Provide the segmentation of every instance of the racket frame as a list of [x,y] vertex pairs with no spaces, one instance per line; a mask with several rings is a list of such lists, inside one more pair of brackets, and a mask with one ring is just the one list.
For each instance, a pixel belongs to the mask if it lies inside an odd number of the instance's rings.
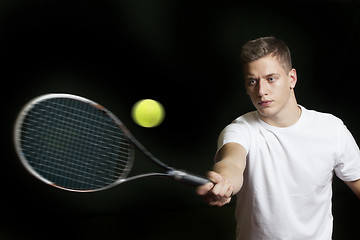
[[[162,162],[150,152],[137,140],[120,120],[110,111],[101,105],[91,100],[76,95],[61,93],[52,93],[39,96],[27,103],[22,109],[16,120],[14,128],[14,144],[16,152],[23,166],[33,175],[45,183],[52,186],[65,190],[77,192],[92,192],[104,190],[125,182],[140,178],[152,176],[161,176],[173,178],[175,180],[184,182],[193,185],[200,185],[210,181],[193,174],[189,174],[184,171],[175,169]],[[45,100],[55,98],[64,98],[77,100],[90,105],[101,111],[112,119],[125,135],[128,140],[132,143],[131,148],[132,154],[129,155],[125,169],[116,181],[105,186],[94,189],[84,190],[66,188],[58,185],[41,176],[28,162],[23,152],[21,145],[21,127],[28,112],[37,104]],[[140,151],[154,163],[161,168],[165,170],[165,172],[153,172],[127,177],[131,170],[134,160],[134,147]]]

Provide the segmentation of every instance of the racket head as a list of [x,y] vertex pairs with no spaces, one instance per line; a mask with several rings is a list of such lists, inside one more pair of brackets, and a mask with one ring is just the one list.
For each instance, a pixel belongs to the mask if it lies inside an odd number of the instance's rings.
[[66,190],[80,192],[89,192],[103,190],[121,183],[127,176],[133,164],[134,158],[134,148],[132,142],[127,136],[127,129],[117,117],[104,107],[88,99],[70,94],[46,94],[32,100],[24,106],[17,118],[14,129],[14,143],[17,154],[21,162],[30,173],[42,181],[52,186]]

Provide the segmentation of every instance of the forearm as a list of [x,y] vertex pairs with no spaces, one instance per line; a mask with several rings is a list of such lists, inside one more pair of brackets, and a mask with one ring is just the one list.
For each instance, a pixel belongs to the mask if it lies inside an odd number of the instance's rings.
[[245,169],[246,161],[246,152],[244,148],[240,145],[236,143],[228,143],[221,148],[218,152],[215,157],[215,164],[212,171],[208,172],[208,178],[212,181],[197,188],[197,193],[203,196],[208,203],[213,206],[222,206],[230,202],[232,195],[236,194],[241,188],[243,184],[243,174]]
[[234,187],[234,193],[237,193],[241,188],[243,184],[243,175],[246,165],[246,156],[247,154],[245,149],[240,145],[236,143],[228,143],[216,154],[215,159],[216,164],[214,165],[213,170],[222,176],[223,178],[228,180]]
[[214,165],[213,170],[214,171],[221,175],[224,179],[229,181],[233,186],[234,187],[234,191],[233,193],[235,194],[239,192],[243,184],[243,175],[244,169],[243,167],[238,165],[239,164],[233,164],[233,161],[229,161],[223,160],[219,162],[218,162]]
[[359,180],[349,182],[345,182],[355,194],[360,200],[360,179],[357,179]]

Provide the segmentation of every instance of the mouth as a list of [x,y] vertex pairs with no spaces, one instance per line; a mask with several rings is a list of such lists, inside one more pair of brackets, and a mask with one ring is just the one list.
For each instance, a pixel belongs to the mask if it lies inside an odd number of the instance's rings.
[[262,101],[258,102],[258,106],[259,105],[263,107],[266,107],[272,104],[273,101],[271,100],[260,100]]

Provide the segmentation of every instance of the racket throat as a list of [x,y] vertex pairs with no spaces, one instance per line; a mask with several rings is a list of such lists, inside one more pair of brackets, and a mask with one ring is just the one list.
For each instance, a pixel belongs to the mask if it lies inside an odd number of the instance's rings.
[[173,178],[174,180],[182,182],[186,184],[192,185],[195,186],[199,186],[210,182],[209,180],[191,173],[188,173],[184,171],[180,170],[171,170],[167,172],[168,176]]
[[173,178],[174,180],[181,181],[186,174],[187,176],[187,173],[183,171],[179,170],[170,170],[166,173],[168,173],[168,176]]

